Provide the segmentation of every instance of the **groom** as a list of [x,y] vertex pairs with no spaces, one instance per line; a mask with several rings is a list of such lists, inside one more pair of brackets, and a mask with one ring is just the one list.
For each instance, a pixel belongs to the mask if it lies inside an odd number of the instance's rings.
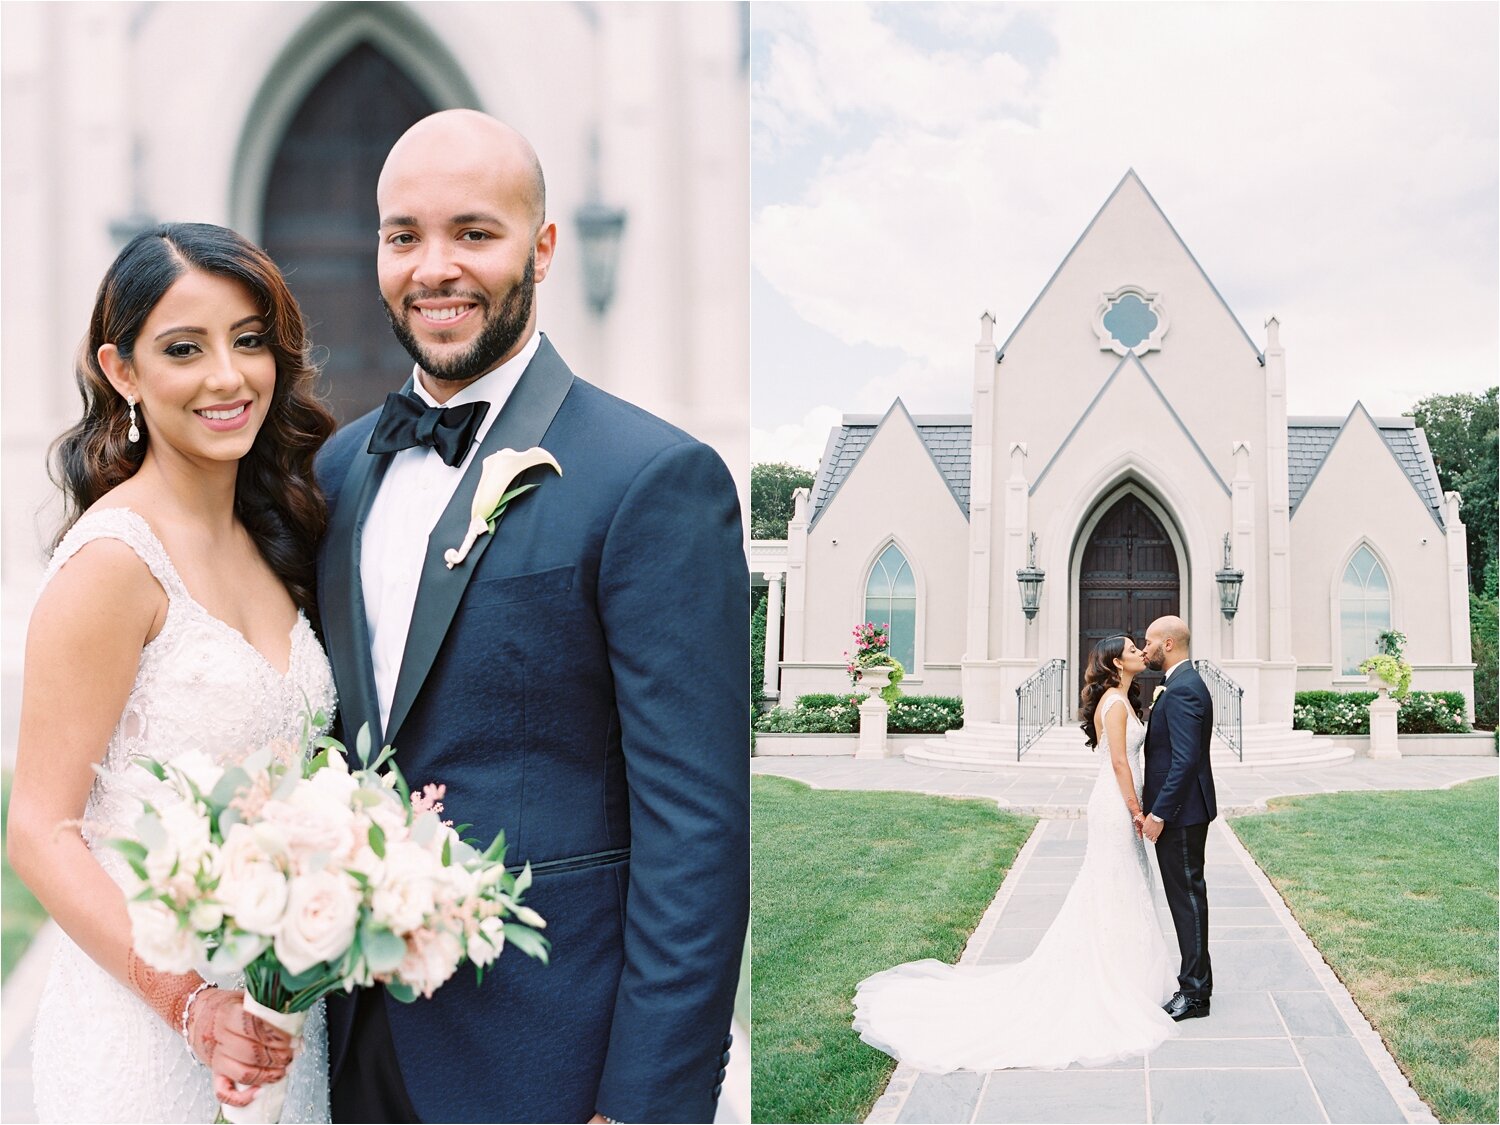
[[1166,672],[1165,682],[1150,713],[1144,751],[1143,807],[1149,810],[1142,819],[1142,836],[1154,842],[1181,955],[1179,990],[1163,1008],[1176,1021],[1209,1015],[1212,977],[1208,945],[1208,905],[1204,879],[1205,849],[1209,823],[1218,815],[1210,760],[1213,714],[1211,694],[1189,659],[1190,633],[1185,623],[1176,616],[1157,618],[1147,629],[1144,653],[1149,668]]
[[[529,862],[535,877],[526,901],[547,919],[551,967],[510,950],[477,985],[467,966],[428,999],[402,1005],[379,987],[331,998],[328,1009],[334,1121],[711,1122],[728,1055],[729,1027],[748,913],[748,583],[735,485],[718,455],[683,432],[577,378],[536,325],[533,288],[548,275],[558,231],[546,218],[543,172],[530,143],[509,127],[476,111],[452,110],[420,120],[392,148],[378,182],[380,291],[394,331],[417,364],[411,380],[378,411],[344,427],[321,452],[318,469],[331,511],[319,562],[320,605],[347,740],[368,723],[376,746],[389,742],[410,785],[444,784],[444,816],[486,843],[503,828],[512,866]],[[516,481],[534,485],[451,567],[444,556],[463,542],[485,456],[542,446],[561,468],[530,467]]]

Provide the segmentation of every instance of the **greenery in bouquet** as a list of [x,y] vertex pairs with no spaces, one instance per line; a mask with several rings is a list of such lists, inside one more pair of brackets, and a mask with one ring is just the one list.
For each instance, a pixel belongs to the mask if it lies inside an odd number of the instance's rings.
[[309,740],[308,732],[324,726],[322,714],[308,717],[300,744],[273,743],[226,767],[194,749],[164,762],[140,761],[157,782],[147,785],[134,838],[110,840],[128,861],[138,884],[126,892],[136,950],[147,963],[164,972],[243,973],[247,995],[273,1012],[304,1012],[327,992],[381,983],[400,1001],[431,995],[467,959],[481,976],[508,944],[545,963],[549,948],[541,916],[521,902],[532,880],[529,864],[517,874],[506,869],[503,831],[482,851],[441,818],[443,788],[432,784],[413,796],[386,746],[371,762],[369,730],[361,730],[355,745],[362,769],[350,770],[345,746],[329,736]]

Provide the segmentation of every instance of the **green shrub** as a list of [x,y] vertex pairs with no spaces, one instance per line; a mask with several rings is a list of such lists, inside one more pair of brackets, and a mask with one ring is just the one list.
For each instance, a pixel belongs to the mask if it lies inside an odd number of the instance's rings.
[[[1377,693],[1366,691],[1339,692],[1325,690],[1297,692],[1294,701],[1293,728],[1329,735],[1369,735],[1369,707]],[[1413,691],[1400,701],[1397,719],[1399,733],[1454,733],[1466,731],[1464,695],[1460,692],[1429,692]]]
[[[800,697],[794,707],[773,709],[757,717],[754,729],[763,733],[806,733],[829,734],[854,733],[858,731],[858,706],[863,697],[850,694],[812,693]],[[963,701],[954,697],[904,695],[889,703],[888,733],[938,734],[963,726]]]
[[956,697],[928,696],[903,696],[890,705],[888,724],[888,733],[921,733],[940,734],[963,726],[963,701]]

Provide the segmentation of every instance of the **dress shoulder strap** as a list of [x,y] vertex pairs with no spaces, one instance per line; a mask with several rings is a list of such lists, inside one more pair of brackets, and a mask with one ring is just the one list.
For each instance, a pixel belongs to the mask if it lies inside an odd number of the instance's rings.
[[41,580],[41,587],[45,586],[62,566],[85,545],[97,539],[106,538],[116,539],[131,547],[161,585],[170,600],[188,597],[186,587],[174,567],[164,547],[143,517],[128,508],[105,508],[91,510],[80,517],[69,530],[54,552]]
[[1108,695],[1099,712],[1101,718],[1109,712],[1115,704],[1125,702],[1124,697],[1117,693],[1112,692]]

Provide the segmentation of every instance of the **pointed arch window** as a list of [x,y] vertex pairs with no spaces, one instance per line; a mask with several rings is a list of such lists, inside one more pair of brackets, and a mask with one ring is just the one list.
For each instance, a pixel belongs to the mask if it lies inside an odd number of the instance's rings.
[[1342,578],[1340,591],[1341,675],[1359,675],[1359,664],[1378,651],[1377,639],[1381,633],[1391,628],[1391,605],[1390,586],[1385,570],[1368,546],[1362,544],[1347,564]]
[[915,664],[916,612],[916,585],[910,564],[900,549],[892,543],[885,548],[872,567],[867,581],[865,595],[865,622],[889,625],[890,654],[910,672]]

